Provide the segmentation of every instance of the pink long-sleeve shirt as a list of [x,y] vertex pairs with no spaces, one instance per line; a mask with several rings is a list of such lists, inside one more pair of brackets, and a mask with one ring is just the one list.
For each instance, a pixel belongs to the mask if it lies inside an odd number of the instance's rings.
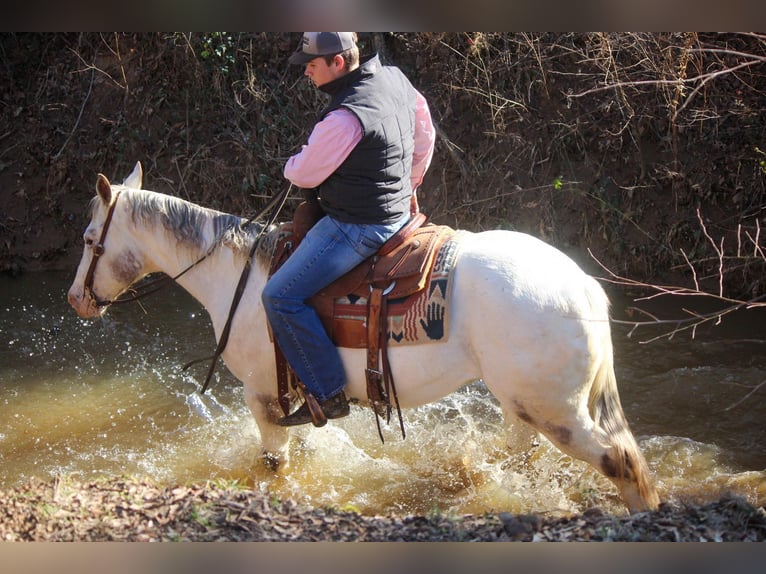
[[[284,169],[284,177],[298,187],[307,189],[317,187],[339,167],[362,138],[361,124],[353,113],[344,108],[340,108],[329,113],[316,124],[301,151],[288,159]],[[427,101],[417,90],[417,99],[415,123],[413,162],[411,174],[411,184],[413,191],[419,187],[432,159],[435,143],[435,131]]]

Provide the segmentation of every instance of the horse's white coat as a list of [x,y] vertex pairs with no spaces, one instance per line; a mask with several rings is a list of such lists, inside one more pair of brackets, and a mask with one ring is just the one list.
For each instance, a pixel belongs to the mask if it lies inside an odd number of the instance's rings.
[[[631,511],[656,507],[658,501],[644,460],[625,422],[615,385],[607,298],[601,286],[561,252],[530,235],[508,231],[463,234],[455,272],[451,303],[450,333],[447,342],[391,347],[389,353],[401,407],[408,408],[432,402],[480,378],[501,404],[508,428],[521,419],[545,435],[562,450],[593,465],[616,483]],[[145,274],[161,271],[173,277],[205,251],[207,244],[194,251],[182,246],[162,225],[142,225],[129,215],[130,196],[142,187],[139,163],[122,186],[112,185],[99,174],[93,218],[85,233],[86,248],[67,298],[81,317],[98,317],[106,309],[97,307],[82,287],[92,255],[88,243],[98,241],[109,204],[120,189],[121,193],[105,243],[105,251],[95,269],[94,291],[100,299],[112,300]],[[243,382],[245,399],[262,434],[262,456],[287,464],[288,429],[273,424],[277,416],[274,350],[269,338],[260,297],[268,273],[262,264],[255,264],[232,326],[231,335],[222,357],[231,373]],[[226,320],[232,297],[244,263],[242,251],[223,245],[201,264],[177,280],[210,314],[217,341]],[[366,350],[340,349],[348,379],[346,394],[366,403]],[[205,229],[208,244],[212,238],[212,229]]]

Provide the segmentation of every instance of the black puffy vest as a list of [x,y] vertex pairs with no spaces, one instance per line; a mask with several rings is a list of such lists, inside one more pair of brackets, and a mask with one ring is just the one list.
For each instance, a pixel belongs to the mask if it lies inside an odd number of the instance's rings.
[[317,191],[324,211],[338,220],[354,223],[391,223],[402,217],[410,209],[412,156],[414,148],[416,93],[406,76],[395,66],[382,66],[376,54],[365,59],[358,68],[346,75],[319,88],[331,95],[331,101],[320,115],[320,119],[330,112],[342,107],[350,111],[358,118],[362,128],[362,139],[339,168],[319,186]]

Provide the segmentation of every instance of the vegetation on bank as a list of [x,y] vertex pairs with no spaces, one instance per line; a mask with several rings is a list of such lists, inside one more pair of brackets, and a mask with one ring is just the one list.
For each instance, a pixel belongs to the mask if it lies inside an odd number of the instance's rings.
[[212,482],[196,485],[161,486],[141,478],[122,477],[84,483],[66,477],[46,482],[33,480],[21,487],[0,491],[0,541],[102,541],[143,542],[234,541],[416,542],[599,541],[662,541],[679,542],[726,541],[766,541],[766,513],[740,498],[728,497],[702,506],[662,505],[658,510],[626,516],[611,516],[594,507],[579,515],[561,517],[499,513],[458,516],[437,515],[421,516],[410,515],[364,516],[351,511],[332,508],[312,508],[274,498],[268,494],[234,484]]
[[[700,289],[749,299],[763,295],[766,277],[760,234],[766,195],[765,117],[762,112],[766,82],[766,35],[749,33],[465,33],[362,33],[362,52],[380,51],[384,61],[400,66],[428,98],[439,132],[435,158],[420,193],[422,209],[436,222],[473,230],[505,227],[535,234],[570,253],[589,270],[606,276],[595,260],[621,276],[647,282],[677,281]],[[72,266],[79,255],[84,212],[99,170],[118,182],[141,159],[147,187],[248,216],[286,185],[281,173],[285,159],[302,145],[324,99],[286,59],[299,43],[300,33],[178,33],[5,33],[0,36],[1,96],[0,175],[3,214],[0,218],[0,269],[7,271]]]

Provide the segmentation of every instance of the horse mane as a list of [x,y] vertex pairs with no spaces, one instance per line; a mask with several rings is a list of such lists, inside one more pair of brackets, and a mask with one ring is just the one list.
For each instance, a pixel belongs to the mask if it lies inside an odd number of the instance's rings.
[[[146,190],[133,190],[128,194],[123,194],[129,202],[129,209],[133,222],[149,225],[160,225],[176,238],[179,243],[190,249],[199,251],[208,249],[218,239],[244,258],[247,257],[253,241],[263,229],[263,225],[257,222],[245,227],[246,220],[238,216],[203,207],[180,198]],[[266,245],[259,245],[257,250],[260,256]]]

